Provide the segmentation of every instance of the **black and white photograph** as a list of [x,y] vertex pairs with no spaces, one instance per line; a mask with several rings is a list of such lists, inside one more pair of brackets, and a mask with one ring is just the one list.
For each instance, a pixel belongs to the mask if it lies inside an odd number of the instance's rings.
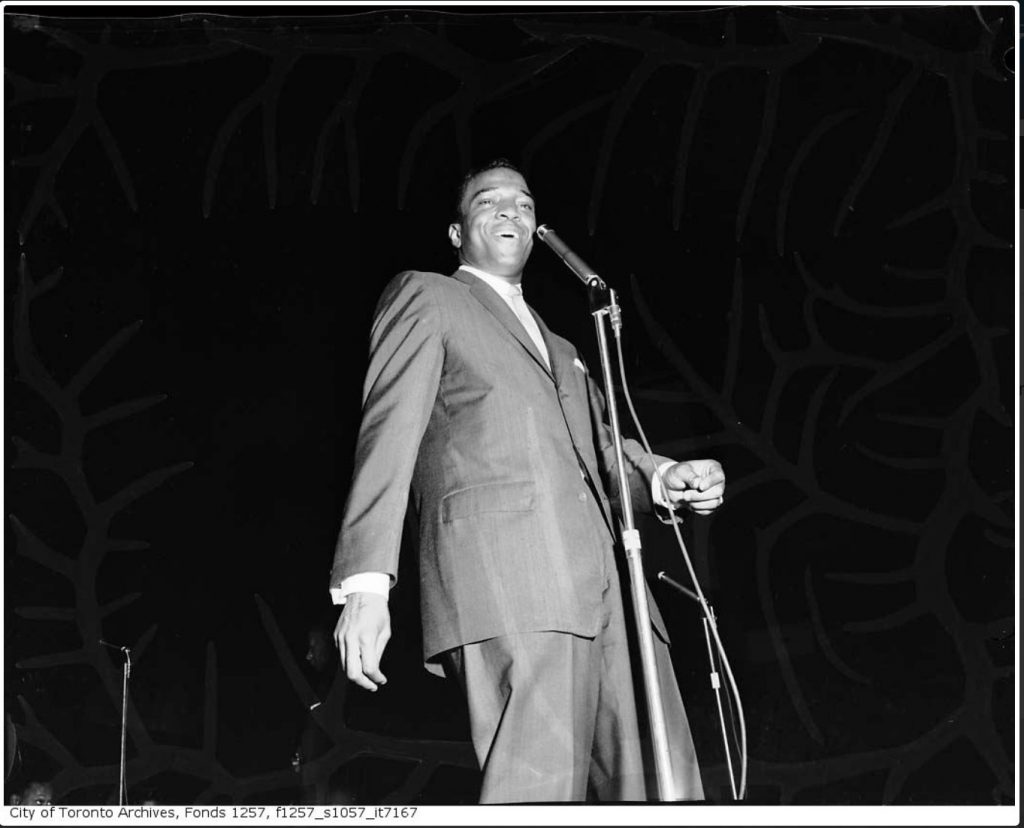
[[4,824],[93,824],[456,820],[583,824],[800,824],[793,819],[848,820],[856,806],[892,824],[1019,824],[1017,476],[1020,119],[1017,3],[927,4],[161,4],[8,2],[3,5],[5,270]]

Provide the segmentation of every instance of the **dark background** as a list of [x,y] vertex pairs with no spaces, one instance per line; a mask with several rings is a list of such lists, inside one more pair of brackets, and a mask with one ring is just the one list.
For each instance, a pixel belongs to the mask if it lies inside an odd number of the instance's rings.
[[[151,790],[163,801],[296,801],[289,760],[305,712],[287,666],[303,659],[306,628],[330,611],[326,578],[352,464],[371,310],[386,281],[403,268],[449,271],[455,263],[446,238],[457,180],[468,163],[506,155],[524,166],[540,215],[622,293],[630,383],[647,433],[660,453],[720,458],[730,478],[726,502],[713,519],[689,521],[684,532],[742,690],[749,740],[751,802],[1004,804],[1013,800],[1014,673],[1013,308],[1013,7],[899,9],[766,7],[512,11],[259,8],[73,10],[5,8],[7,553],[5,557],[5,706],[17,725],[24,766],[54,776],[63,802],[105,801],[116,795],[122,661],[98,639],[133,648],[129,781],[133,798]],[[413,578],[403,578],[392,597],[396,634],[384,662],[392,682],[374,698],[353,688],[345,702],[347,730],[324,773],[359,767],[364,801],[467,802],[474,796],[475,773],[438,757],[467,731],[456,691],[421,670]],[[694,606],[658,585],[711,799],[729,799],[700,622]],[[597,364],[583,288],[547,249],[535,250],[525,278],[531,304]],[[648,564],[688,582],[668,529],[643,523]],[[153,394],[167,399],[90,430],[83,417]],[[406,778],[423,756],[438,770]],[[94,380],[73,380],[96,353]],[[147,548],[121,548],[109,538],[145,541]]]

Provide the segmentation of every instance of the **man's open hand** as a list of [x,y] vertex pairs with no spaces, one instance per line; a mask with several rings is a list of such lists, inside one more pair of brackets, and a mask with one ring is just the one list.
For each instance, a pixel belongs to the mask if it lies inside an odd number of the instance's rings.
[[379,668],[381,656],[390,637],[390,615],[386,596],[368,592],[356,592],[349,595],[335,628],[334,638],[339,650],[340,662],[349,679],[365,689],[375,692],[379,685],[385,684],[387,680]]

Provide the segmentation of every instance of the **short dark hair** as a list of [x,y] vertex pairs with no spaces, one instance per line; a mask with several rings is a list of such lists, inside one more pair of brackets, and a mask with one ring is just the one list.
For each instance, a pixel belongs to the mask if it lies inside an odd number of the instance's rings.
[[507,169],[520,175],[524,175],[520,168],[514,163],[505,157],[498,157],[478,166],[471,168],[463,177],[457,191],[453,221],[461,224],[462,216],[462,203],[471,180],[482,173],[497,169]]

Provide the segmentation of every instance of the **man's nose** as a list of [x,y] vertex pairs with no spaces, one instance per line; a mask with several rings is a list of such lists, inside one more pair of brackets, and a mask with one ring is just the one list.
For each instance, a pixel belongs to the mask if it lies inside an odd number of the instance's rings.
[[521,216],[518,207],[513,200],[499,204],[498,209],[498,216],[502,218],[511,219],[517,219]]

